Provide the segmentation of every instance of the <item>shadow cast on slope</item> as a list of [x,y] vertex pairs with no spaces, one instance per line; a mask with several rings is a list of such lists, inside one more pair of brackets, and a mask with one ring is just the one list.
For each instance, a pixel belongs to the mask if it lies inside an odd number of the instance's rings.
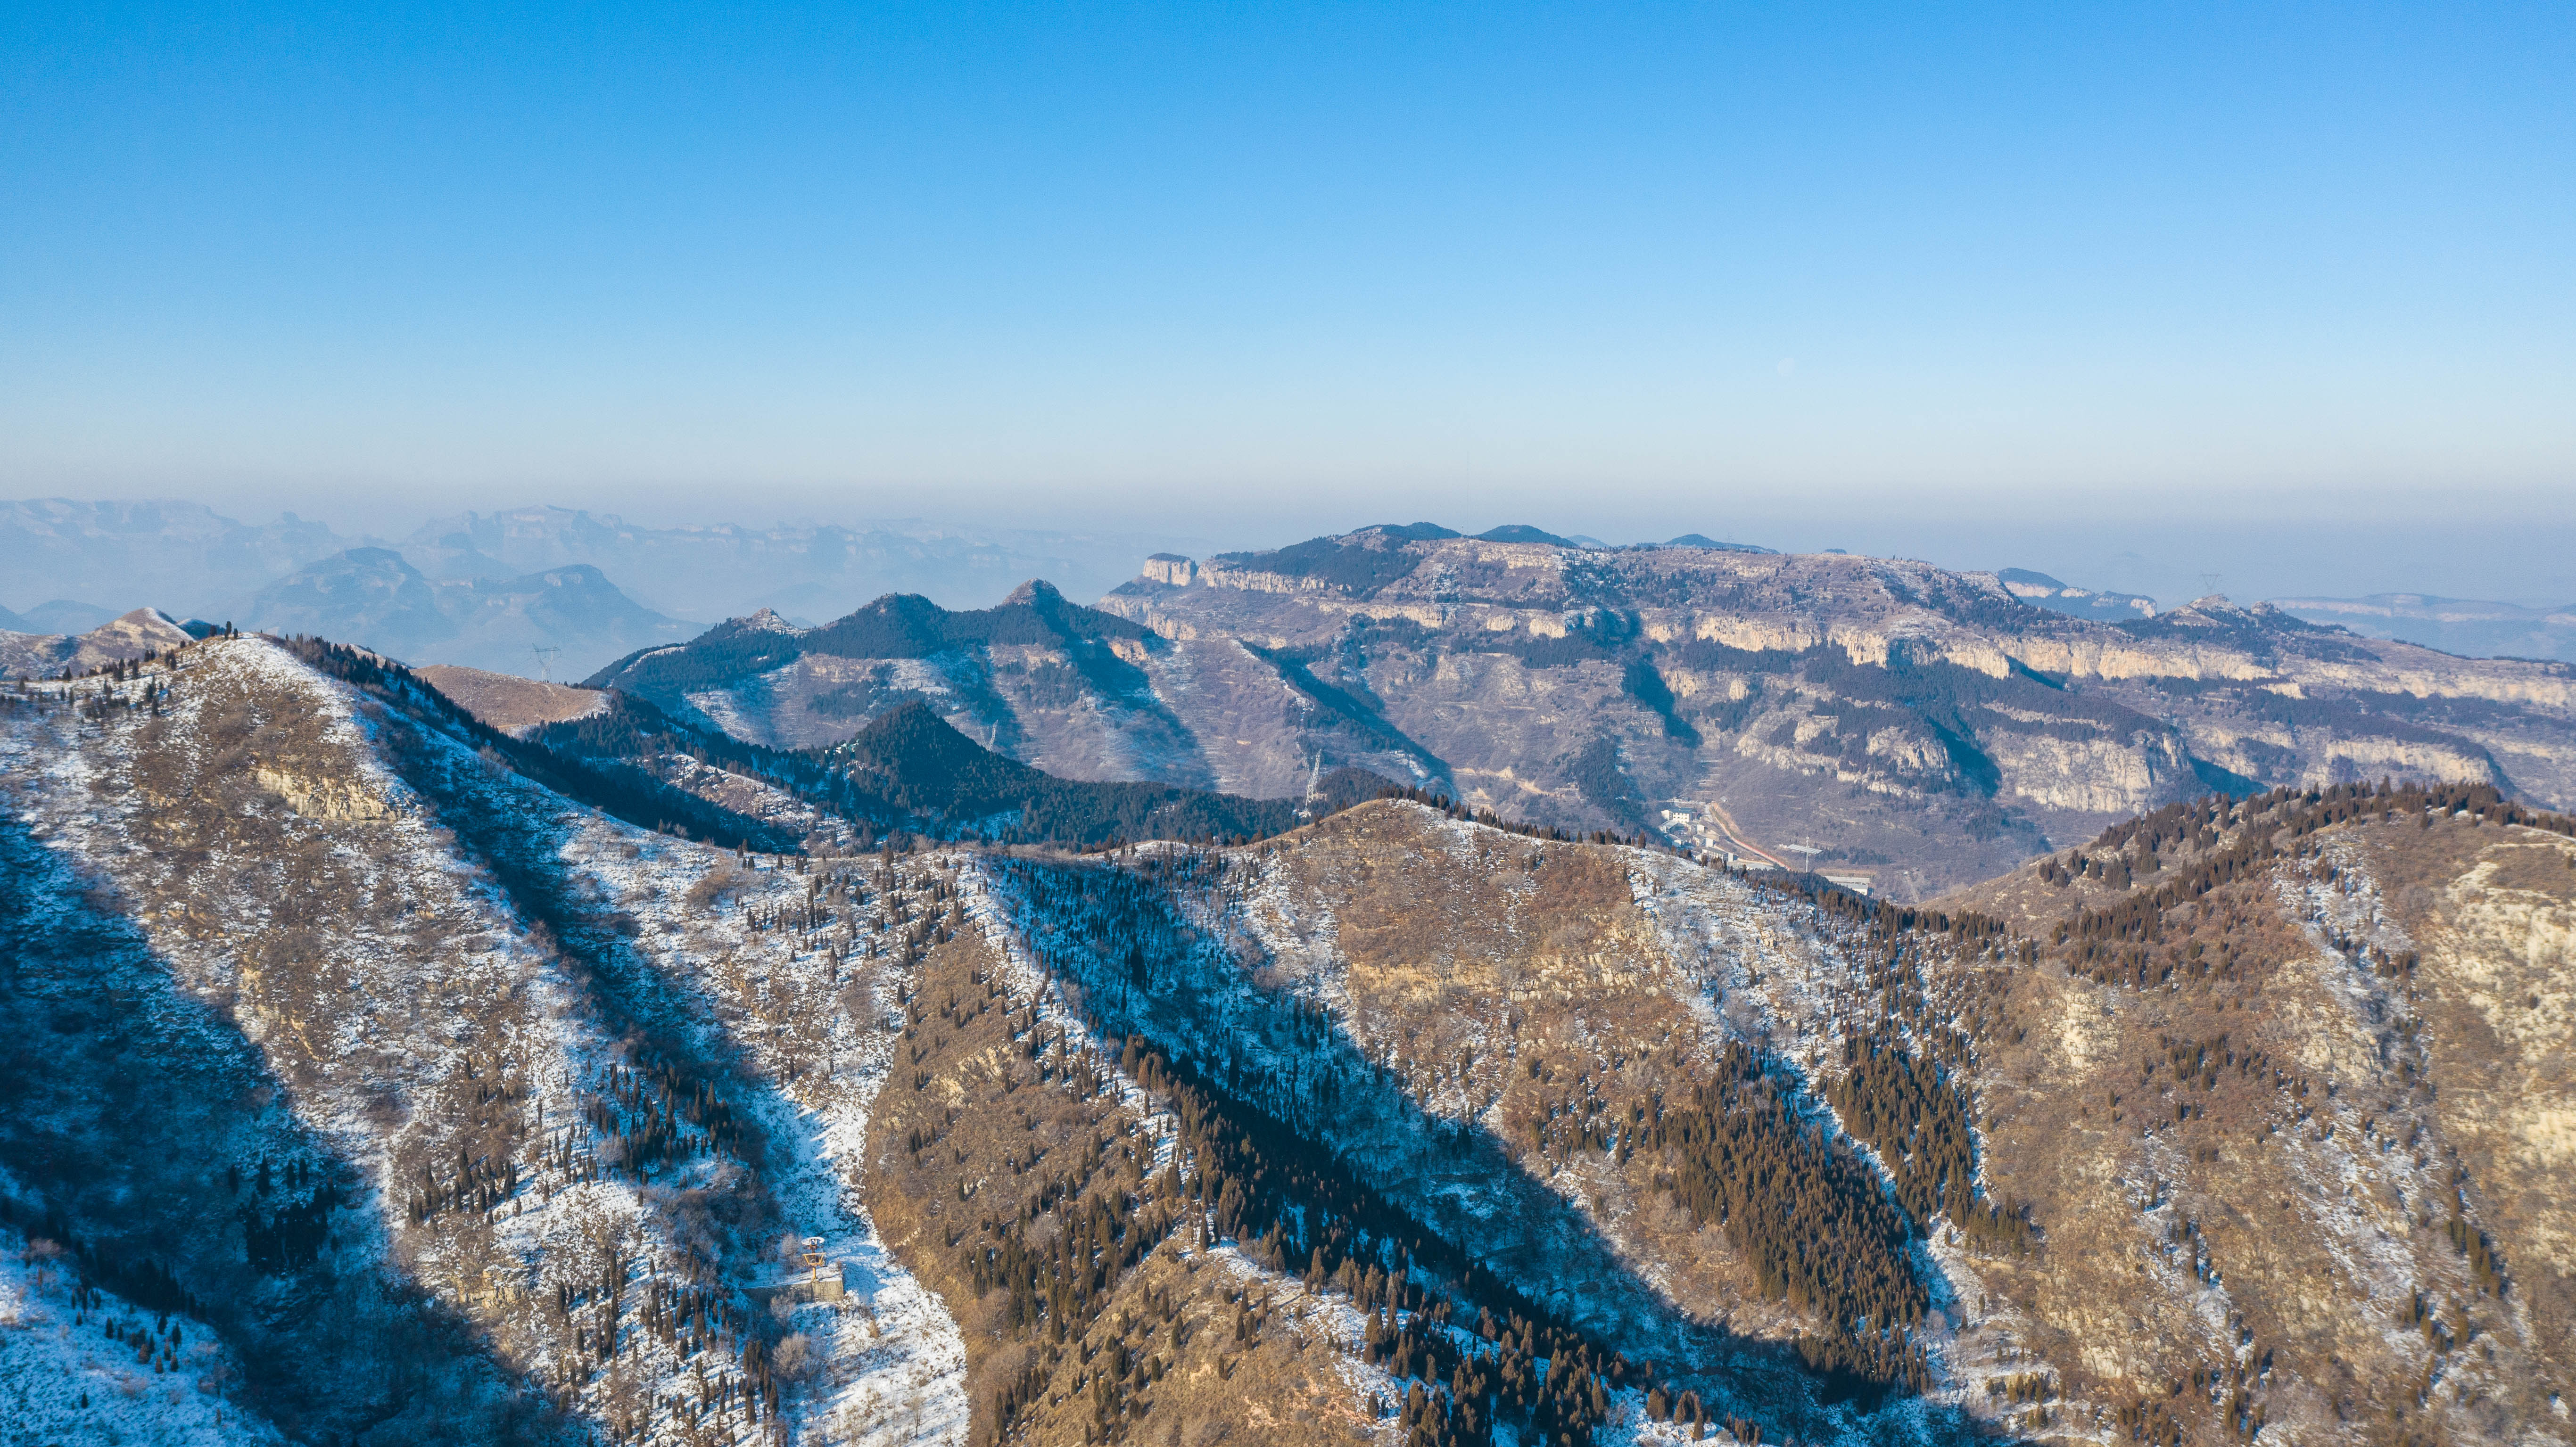
[[1301,729],[1321,735],[1341,733],[1360,751],[1385,751],[1403,758],[1418,773],[1417,784],[1445,784],[1454,791],[1450,766],[1354,693],[1316,677],[1307,659],[1287,648],[1271,648],[1238,639],[1237,645],[1275,671],[1283,683],[1306,701],[1318,721],[1300,724]]
[[574,1431],[491,1356],[472,1326],[391,1268],[366,1169],[340,1155],[281,1102],[288,1093],[232,1018],[230,1002],[191,990],[115,905],[112,887],[84,881],[14,815],[0,821],[0,1014],[20,1024],[0,1044],[1,1208],[32,1237],[52,1237],[74,1251],[86,1277],[151,1310],[179,1309],[207,1321],[245,1365],[236,1396],[295,1440],[476,1444],[568,1441]]
[[[799,1108],[712,1006],[710,982],[690,976],[635,943],[636,921],[576,875],[564,856],[580,829],[566,818],[565,803],[520,781],[488,773],[436,741],[387,729],[388,755],[406,783],[432,804],[464,853],[486,869],[513,911],[531,926],[605,1039],[600,1078],[578,1082],[597,1174],[634,1181],[671,1246],[688,1259],[681,1274],[738,1345],[738,1361],[720,1362],[724,1370],[752,1379],[790,1327],[745,1289],[765,1249],[783,1234],[801,1235],[827,1223],[791,1217],[784,1193],[798,1189],[798,1171],[821,1171],[835,1201],[843,1194],[814,1137],[800,1135]],[[651,1331],[641,1307],[617,1316],[619,1342]],[[703,1126],[705,1132],[670,1150],[675,1122]],[[771,1384],[768,1411],[781,1411],[777,1393],[794,1391]],[[713,1171],[692,1166],[693,1154],[718,1161]]]
[[[1320,1188],[1362,1232],[1405,1243],[1414,1262],[1472,1310],[1515,1311],[1592,1345],[1600,1354],[1686,1363],[1663,1374],[1727,1410],[1807,1440],[1855,1437],[1902,1442],[1975,1437],[1976,1427],[1953,1409],[1876,1410],[1892,1399],[1884,1382],[1806,1366],[1791,1350],[1691,1319],[1661,1288],[1637,1275],[1583,1212],[1531,1177],[1484,1127],[1430,1115],[1334,1021],[1305,1002],[1247,986],[1248,968],[1196,935],[1158,890],[1114,865],[1046,866],[1016,860],[1006,866],[1023,910],[1014,923],[1042,965],[1075,986],[1079,1004],[1103,1034],[1165,1057],[1181,1084],[1204,1095],[1266,1158],[1283,1166],[1273,1185],[1303,1218]],[[1319,1243],[1313,1228],[1296,1224],[1281,1248],[1291,1270]]]
[[[704,1048],[667,1022],[688,1014],[683,997],[694,993],[687,984],[671,979],[631,941],[632,922],[610,904],[585,896],[562,859],[578,830],[554,812],[567,803],[526,785],[476,774],[429,741],[388,731],[386,754],[401,778],[432,806],[465,855],[487,870],[517,916],[536,928],[607,1027],[604,1033],[647,1070],[672,1074],[664,1093],[685,1096],[702,1086],[720,1091],[735,1081],[738,1052],[715,1025],[714,1049]],[[768,1157],[767,1141],[747,1120],[729,1137],[734,1155],[756,1172]],[[435,726],[413,717],[404,721],[415,729]]]

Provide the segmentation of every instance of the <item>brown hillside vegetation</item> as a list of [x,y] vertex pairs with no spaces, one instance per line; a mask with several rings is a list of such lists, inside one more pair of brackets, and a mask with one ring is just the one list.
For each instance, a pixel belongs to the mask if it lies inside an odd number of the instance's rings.
[[1989,1170],[2048,1222],[2049,1251],[1982,1271],[1976,1289],[2024,1316],[2023,1339],[2075,1389],[2124,1398],[2122,1421],[2148,1436],[2274,1433],[2368,1441],[2505,1438],[2551,1425],[2575,1364],[2570,1205],[2558,1184],[2570,1160],[2569,961],[2576,855],[2565,818],[2534,815],[2479,789],[2347,788],[2171,807],[1971,894],[1965,902],[2009,910],[2037,934],[2038,965],[1993,977],[1994,1009],[1977,1042]]
[[[1516,833],[1410,799],[1382,799],[1242,847],[1156,843],[1083,856],[806,836],[809,853],[757,854],[651,831],[651,797],[479,727],[406,672],[315,643],[220,637],[0,698],[0,1004],[20,1026],[0,1050],[0,1211],[71,1285],[181,1315],[243,1373],[199,1387],[297,1440],[715,1444],[1374,1442],[1389,1447],[1649,1442],[2562,1443],[2576,1329],[2576,1069],[2576,826],[2473,785],[2332,788],[2176,803],[1935,906],[1911,907],[1705,868],[1661,851]],[[71,1392],[26,1419],[39,1440],[105,1440],[103,1405]],[[176,1354],[137,1356],[137,1402]]]
[[966,1338],[973,1442],[1214,1441],[1248,1425],[1272,1443],[1348,1442],[1365,1419],[1342,1374],[1335,1333],[1298,1282],[1233,1252],[1214,1254],[1188,1203],[1199,1174],[1185,1183],[1168,1140],[1176,1122],[1124,1082],[1055,1003],[1021,988],[980,933],[937,943],[904,998],[903,1047],[870,1134],[869,1202],[889,1242],[947,1302]]
[[507,734],[523,734],[543,725],[585,717],[605,707],[607,693],[454,665],[425,665],[413,671],[486,724]]
[[[1397,803],[1363,806],[1297,835],[1236,851],[1140,851],[1125,893],[1027,873],[1015,893],[1037,949],[1091,985],[1091,1007],[1201,1065],[1350,1162],[1428,1233],[1729,1408],[1785,1426],[1804,1399],[1764,1380],[1746,1339],[1787,1343],[1834,1378],[1921,1387],[2036,1436],[2485,1438],[2553,1420],[2564,1387],[2566,1206],[2542,1184],[2565,1157],[2566,820],[2528,813],[2476,785],[2384,795],[2359,787],[2179,805],[1937,911],[1814,899],[1699,870],[1652,853],[1526,839]],[[1763,1141],[1763,1116],[1829,1125],[1767,1136],[1782,1152],[1707,1149],[1712,1131]],[[1900,1211],[1870,1226],[1879,1171]]]
[[[1638,900],[1634,872],[1656,855],[1521,837],[1390,801],[1360,807],[1292,837],[1237,851],[1146,849],[1121,871],[1006,868],[1003,889],[1034,953],[1084,983],[1094,1017],[1190,1061],[1203,1079],[1281,1122],[1310,1155],[1356,1174],[1439,1268],[1456,1313],[1515,1312],[1620,1354],[1612,1369],[1722,1414],[1803,1434],[1821,1430],[1832,1398],[1937,1384],[1923,1337],[1934,1289],[1907,1244],[1924,1226],[1885,1196],[1863,1155],[1821,1121],[1820,1105],[1762,1035],[1706,1008],[1716,965],[1675,956]],[[1967,1216],[1965,1102],[1906,1076],[1855,1073],[1843,1088],[1889,1124],[1929,1113],[1954,1162],[1951,1203]],[[2024,1233],[1979,1215],[1987,1248],[2019,1249]],[[1307,1233],[1289,1241],[1289,1259],[1331,1246]],[[1937,1195],[1928,1172],[1914,1198]]]

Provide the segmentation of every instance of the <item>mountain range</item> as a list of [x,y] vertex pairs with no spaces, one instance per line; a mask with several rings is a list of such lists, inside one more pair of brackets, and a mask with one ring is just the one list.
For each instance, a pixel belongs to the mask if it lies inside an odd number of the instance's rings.
[[[539,506],[434,519],[397,538],[350,537],[289,513],[270,524],[246,524],[191,502],[33,500],[0,504],[0,631],[76,635],[138,604],[225,621],[250,617],[260,594],[352,548],[388,548],[430,582],[506,583],[571,567],[591,566],[635,600],[636,610],[676,618],[740,617],[766,608],[797,619],[832,617],[860,599],[914,592],[954,609],[986,605],[1030,577],[1046,577],[1073,598],[1097,597],[1129,577],[1137,557],[1168,550],[1180,540],[1143,533],[967,528],[902,521],[843,527],[813,523],[656,528],[581,510]],[[2291,615],[2464,655],[2576,660],[2576,632],[2557,610],[2387,593],[2363,599],[2307,598],[2279,600]],[[2067,583],[2044,572],[2009,567],[1997,575],[2007,590],[2043,609],[2109,622],[2153,614],[2158,605],[2147,596]],[[550,645],[585,658],[613,656],[634,643],[613,629],[585,633],[578,618],[562,618]],[[1477,535],[1482,540],[1613,549],[1597,540],[1511,524]],[[306,616],[327,637],[355,639],[370,616],[361,608],[345,618]],[[516,668],[533,660],[501,653],[414,661]],[[1667,544],[1763,553],[1769,549],[1690,533]],[[2124,557],[2102,566],[2126,577],[2140,560]]]
[[274,632],[325,635],[406,659],[517,673],[556,672],[576,677],[639,645],[684,642],[702,629],[645,609],[624,595],[595,567],[579,563],[525,575],[431,580],[392,549],[356,548],[321,559],[258,592],[242,610],[243,626]]
[[2000,577],[1848,555],[1781,555],[1699,544],[1614,549],[1473,537],[1415,523],[1198,561],[1166,553],[1090,608],[1035,582],[993,609],[955,613],[900,595],[810,630],[768,613],[731,621],[680,647],[641,651],[589,680],[772,748],[824,748],[915,698],[993,749],[1067,778],[1156,781],[1255,796],[1288,794],[1317,767],[1354,766],[1495,813],[1578,833],[1652,834],[1677,844],[1836,875],[1898,898],[1924,899],[2182,797],[2405,776],[2487,784],[2556,808],[2576,801],[2576,670],[2554,662],[2462,659],[2212,597],[2161,615],[2120,607],[2117,621],[2037,606]]
[[2445,598],[2406,593],[2382,593],[2360,598],[2295,598],[2279,600],[2278,607],[2300,618],[2341,626],[2370,637],[2404,639],[2465,656],[2501,656],[2576,662],[2576,604],[2549,608]]
[[[511,735],[379,655],[314,639],[209,636],[0,696],[0,1230],[0,1374],[30,1440],[309,1442],[1381,1443],[1388,1447],[1668,1443],[2561,1443],[2576,1372],[2576,1211],[2568,1201],[2576,822],[2477,777],[2192,790],[1918,906],[1359,780],[1236,799],[1053,779],[945,724],[934,689],[882,695],[832,747],[772,748],[623,690]],[[1630,640],[1790,655],[1762,695],[1912,709],[1963,735],[2036,708],[2017,690],[1928,703],[1900,680],[1938,666],[1993,680],[2092,649],[2049,693],[2188,659],[2254,692],[2406,666],[2429,687],[2550,672],[2445,673],[2413,653],[2217,605],[2116,627],[2028,608],[1995,583],[1879,563],[1656,548],[1601,558],[1546,545],[1365,533],[1279,554],[1181,561],[1097,611],[1039,591],[972,613],[895,598],[822,631],[763,624],[614,670],[716,704],[785,669],[1063,656],[1068,718],[1228,647],[1274,671],[1270,706],[1312,743],[1358,735],[1375,758],[1419,758],[1321,709],[1276,659],[1389,721],[1503,706],[1460,697],[1409,713],[1395,685],[1476,670],[1592,669],[1653,717]],[[1653,638],[1683,609],[1824,638]],[[1417,635],[1341,660],[1345,630],[1391,616]],[[1540,653],[1472,653],[1501,616]],[[2023,650],[1999,672],[1961,661],[2002,639]],[[2172,723],[2187,757],[2214,724]]]
[[[143,604],[220,619],[243,616],[254,596],[300,569],[355,548],[390,548],[430,581],[505,581],[572,567],[591,566],[620,582],[645,608],[691,619],[720,617],[768,608],[820,615],[890,590],[919,592],[953,606],[972,606],[1002,596],[1020,579],[1043,574],[1087,596],[1116,585],[1139,556],[1180,540],[1165,535],[964,527],[896,520],[851,527],[805,522],[656,528],[582,510],[536,507],[434,518],[399,538],[351,537],[290,513],[269,524],[248,524],[187,502],[34,500],[0,504],[0,575],[10,591],[0,604],[30,607],[41,598],[103,600],[124,609]],[[80,631],[61,620],[40,620],[30,631]]]
[[[11,593],[0,604],[20,605],[44,598],[90,600],[76,607],[115,606],[98,610],[107,616],[141,605],[222,618],[253,591],[297,568],[350,546],[325,524],[284,514],[273,524],[249,524],[220,515],[200,504],[172,500],[78,501],[58,498],[0,502],[0,575]],[[68,617],[32,618],[32,626],[9,631],[76,632],[95,624]]]

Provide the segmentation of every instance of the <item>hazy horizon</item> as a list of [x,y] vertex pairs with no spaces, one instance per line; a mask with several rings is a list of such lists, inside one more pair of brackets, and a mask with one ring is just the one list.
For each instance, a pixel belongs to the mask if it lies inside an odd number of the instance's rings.
[[397,533],[424,516],[549,502],[657,523],[902,517],[1268,545],[1380,521],[1520,522],[1622,542],[1698,531],[1790,549],[1840,547],[2166,595],[2207,573],[2244,596],[2405,591],[2564,604],[2576,540],[2576,119],[2576,19],[2561,7],[1857,9],[1828,16],[1701,7],[1035,11],[900,7],[538,14],[478,8],[252,11],[174,4],[96,15],[25,10],[0,23],[0,180],[13,202],[0,242],[0,496],[191,497],[245,519],[291,509],[350,533]]
[[[649,527],[903,526],[967,537],[1034,536],[1094,541],[1080,573],[1050,579],[1086,600],[1161,549],[1194,555],[1264,549],[1375,524],[1429,521],[1470,533],[1513,522],[1614,544],[1657,542],[1691,532],[1791,552],[1841,551],[1920,560],[1960,571],[2032,568],[2084,588],[2144,594],[2169,608],[2207,589],[2241,600],[2407,593],[2555,608],[2576,602],[2576,588],[2557,561],[2576,529],[2535,526],[2503,530],[2477,519],[2420,524],[2393,541],[2379,525],[2323,519],[2300,523],[2293,536],[2277,520],[2234,527],[2200,518],[2165,523],[1911,518],[1878,514],[1843,518],[1706,510],[1646,518],[1607,508],[1504,513],[1489,503],[1473,511],[1429,498],[1423,507],[1282,518],[1266,529],[1255,518],[1190,518],[1169,513],[942,516],[930,510],[807,509],[797,512],[588,505],[545,499],[469,510],[485,514],[556,505]],[[392,511],[374,503],[342,511],[307,501],[304,508],[263,508],[257,496],[94,498],[77,501],[182,501],[256,527],[289,516],[327,525],[349,545],[402,543],[422,527],[470,509]],[[984,606],[1024,578],[966,578],[930,592],[946,606]],[[651,580],[611,574],[612,583],[649,600]],[[54,598],[0,596],[0,607],[23,610]],[[123,606],[168,606],[138,596]],[[71,600],[109,606],[104,597]],[[841,611],[870,600],[853,596]]]

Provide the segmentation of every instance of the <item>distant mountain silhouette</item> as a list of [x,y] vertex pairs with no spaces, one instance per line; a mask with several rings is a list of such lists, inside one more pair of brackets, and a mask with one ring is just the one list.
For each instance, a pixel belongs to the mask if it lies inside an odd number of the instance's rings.
[[1699,533],[1686,533],[1669,540],[1665,545],[1671,547],[1699,547],[1724,551],[1763,554],[1772,554],[1777,550],[1757,545],[1721,541]]
[[1572,540],[1525,524],[1512,524],[1497,527],[1476,535],[1478,540],[1513,543],[1536,543],[1560,546],[1577,546]]
[[2512,657],[2576,662],[2576,603],[2552,608],[2404,593],[2381,593],[2359,598],[2289,598],[2274,600],[2280,610],[2312,622],[2340,625],[2365,636],[2405,641],[2471,657]]
[[[630,600],[594,566],[572,565],[509,578],[429,579],[393,549],[363,546],[319,560],[260,591],[247,609],[244,625],[271,632],[312,634],[355,643],[413,663],[448,663],[522,675],[544,671],[574,677],[639,644],[677,643],[688,637],[695,625],[668,618]],[[537,648],[555,651],[541,666]]]

